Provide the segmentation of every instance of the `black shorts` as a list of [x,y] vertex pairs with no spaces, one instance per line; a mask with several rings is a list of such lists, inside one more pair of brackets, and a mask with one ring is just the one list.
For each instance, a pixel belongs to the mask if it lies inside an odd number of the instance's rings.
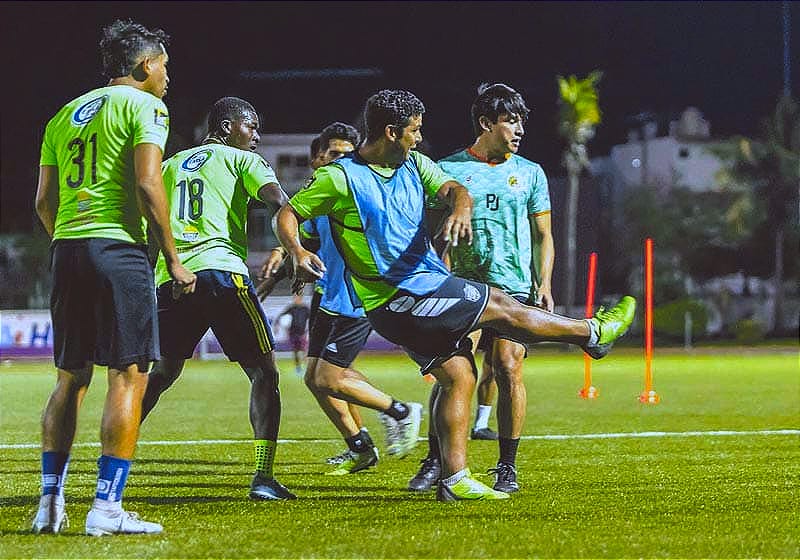
[[[527,347],[524,342],[521,342],[515,339],[511,336],[500,332],[490,327],[484,327],[481,331],[481,335],[476,348],[485,352],[491,352],[493,348],[494,340],[499,338],[511,341],[526,346],[525,357],[527,357]],[[532,305],[529,298],[522,296],[516,295],[512,297],[521,303],[527,305]]]
[[367,313],[370,322],[375,330],[389,340],[405,348],[409,355],[421,366],[422,374],[456,354],[466,355],[471,352],[471,341],[466,337],[474,328],[488,303],[489,289],[487,285],[451,275],[439,288],[430,294],[420,296],[401,291],[394,295],[390,301]]
[[322,359],[337,366],[345,368],[350,366],[365,344],[372,328],[368,319],[364,318],[354,318],[337,315],[332,315],[320,308],[316,313],[314,322],[310,332],[308,356]]
[[177,301],[172,298],[170,281],[158,287],[158,315],[160,327],[160,340],[162,355],[172,359],[185,359],[191,357],[197,344],[207,330],[211,328],[228,358],[247,366],[256,365],[265,355],[273,350],[274,342],[272,332],[251,280],[246,275],[218,270],[198,271],[195,293],[182,295]]
[[138,364],[141,370],[146,371],[150,362],[159,359],[158,326],[156,316],[153,275],[148,259],[147,246],[102,238],[68,240],[60,239],[53,242],[51,267],[53,276],[53,285],[50,303],[53,325],[54,354],[56,367],[67,370],[80,369],[91,363],[122,370],[133,364]]

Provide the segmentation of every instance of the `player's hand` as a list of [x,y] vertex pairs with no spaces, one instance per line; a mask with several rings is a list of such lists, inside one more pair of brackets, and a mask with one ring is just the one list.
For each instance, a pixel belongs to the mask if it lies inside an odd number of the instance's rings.
[[263,301],[273,290],[275,286],[278,282],[276,276],[272,276],[264,279],[256,286],[256,292],[259,300]]
[[172,295],[173,299],[177,300],[184,294],[192,293],[195,291],[197,276],[186,268],[179,262],[169,267],[169,273],[173,280],[172,283]]
[[465,239],[471,246],[473,238],[471,218],[471,212],[468,207],[460,211],[456,209],[446,219],[442,228],[442,238],[452,246],[457,246],[460,239]]
[[260,278],[269,278],[277,272],[286,256],[285,250],[281,247],[275,247],[270,253],[268,257],[262,266],[260,272]]
[[535,301],[535,305],[540,308],[548,311],[553,313],[555,305],[553,297],[550,288],[539,287],[537,294],[537,298]]
[[321,259],[315,254],[301,247],[293,254],[294,274],[295,282],[299,281],[304,283],[315,281],[323,276],[326,270],[325,266]]

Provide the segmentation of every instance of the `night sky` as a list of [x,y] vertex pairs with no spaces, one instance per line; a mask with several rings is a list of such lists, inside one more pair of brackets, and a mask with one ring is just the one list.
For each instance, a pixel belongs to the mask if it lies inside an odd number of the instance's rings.
[[[117,18],[131,18],[151,27],[161,27],[172,36],[168,104],[171,114],[171,146],[182,149],[209,105],[223,95],[236,95],[250,100],[263,116],[262,132],[315,132],[333,120],[354,121],[367,96],[381,88],[409,89],[427,104],[423,133],[434,157],[441,157],[473,141],[468,108],[481,81],[503,81],[520,90],[533,110],[520,154],[542,163],[549,176],[560,176],[560,143],[556,133],[556,76],[604,70],[600,99],[605,118],[590,148],[592,155],[605,155],[613,144],[625,142],[628,116],[651,110],[665,119],[674,118],[689,105],[697,106],[711,123],[713,136],[756,133],[759,119],[769,113],[783,87],[782,5],[778,2],[633,3],[429,2],[290,2],[193,2],[15,3],[0,3],[0,37],[6,61],[2,92],[0,183],[0,232],[31,231],[36,223],[33,207],[41,136],[46,121],[67,101],[102,83],[97,45],[101,26]],[[291,70],[370,69],[345,79],[296,75],[289,79],[275,79]],[[800,54],[800,2],[790,3],[792,50]],[[800,69],[795,55],[791,60],[792,90],[797,97]]]

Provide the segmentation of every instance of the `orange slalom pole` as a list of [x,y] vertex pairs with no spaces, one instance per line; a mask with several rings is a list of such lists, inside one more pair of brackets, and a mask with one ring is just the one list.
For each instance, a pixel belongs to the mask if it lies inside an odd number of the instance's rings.
[[645,385],[644,390],[639,397],[640,402],[647,404],[657,404],[660,398],[653,388],[652,375],[653,341],[653,290],[654,286],[653,273],[653,242],[652,238],[645,238],[645,320],[644,331],[645,345]]
[[[595,286],[597,259],[597,252],[592,252],[589,257],[586,297],[585,317],[588,318],[592,317],[594,308]],[[584,353],[584,383],[583,387],[579,392],[579,397],[585,399],[594,399],[599,396],[598,392],[592,383],[592,359],[588,354]]]

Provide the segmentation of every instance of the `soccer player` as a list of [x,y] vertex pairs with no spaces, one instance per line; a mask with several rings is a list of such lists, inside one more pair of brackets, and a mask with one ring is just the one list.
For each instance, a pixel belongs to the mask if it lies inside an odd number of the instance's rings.
[[421,140],[423,104],[415,95],[403,90],[383,90],[368,98],[365,109],[367,139],[357,151],[317,170],[309,187],[298,192],[278,213],[278,237],[292,257],[297,276],[311,279],[321,277],[326,267],[319,257],[302,247],[297,234],[298,222],[328,214],[333,235],[351,275],[354,290],[362,302],[371,325],[384,337],[406,348],[421,366],[422,373],[432,372],[441,386],[434,408],[442,462],[442,478],[437,488],[437,498],[442,501],[507,498],[509,494],[491,489],[472,477],[467,465],[467,439],[469,428],[469,405],[475,383],[474,364],[467,335],[473,330],[489,326],[522,342],[549,340],[577,344],[595,358],[602,358],[633,321],[636,301],[626,295],[616,306],[589,319],[572,319],[522,304],[498,289],[452,275],[433,251],[424,224],[425,194],[451,201],[452,211],[443,224],[442,236],[454,245],[471,241],[472,201],[466,189],[439,169],[429,158],[412,150]]
[[302,294],[295,294],[292,303],[288,306],[280,313],[279,317],[288,316],[290,320],[288,328],[288,335],[289,341],[293,354],[295,365],[295,372],[299,377],[303,372],[302,363],[308,348],[308,341],[307,332],[309,325],[310,308],[303,301]]
[[89,91],[66,104],[48,123],[43,138],[35,209],[48,234],[53,238],[51,311],[54,330],[54,348],[57,382],[42,416],[42,495],[32,527],[33,533],[58,533],[67,524],[63,491],[79,410],[92,377],[94,364],[108,366],[108,385],[101,426],[101,449],[95,498],[85,522],[85,533],[96,536],[117,533],[161,533],[162,525],[144,520],[122,508],[122,497],[138,437],[142,397],[146,386],[149,363],[158,358],[158,331],[153,294],[153,278],[147,255],[145,218],[165,256],[165,274],[171,294],[178,297],[194,290],[196,277],[179,262],[172,236],[160,168],[169,125],[168,111],[161,99],[168,89],[166,34],[133,22],[118,20],[104,28],[100,43],[104,72],[110,78],[109,85]]
[[[320,240],[318,253],[325,264],[326,272],[316,283],[315,297],[316,305],[310,333],[309,360],[305,378],[306,384],[326,414],[342,435],[348,450],[339,458],[333,458],[339,465],[329,475],[347,475],[374,466],[378,460],[377,450],[368,432],[364,429],[356,405],[365,406],[379,411],[381,420],[387,431],[388,454],[405,456],[416,446],[421,418],[422,404],[400,402],[376,388],[359,372],[349,367],[363,347],[372,329],[360,301],[355,294],[347,270],[333,238],[329,218],[321,215],[303,223],[303,232]],[[334,122],[320,133],[319,151],[312,161],[318,169],[346,153],[352,152],[359,143],[360,135],[352,126]]]
[[277,205],[285,204],[287,197],[269,164],[254,151],[260,139],[258,114],[250,103],[235,97],[224,97],[213,104],[208,117],[209,134],[202,145],[179,152],[164,162],[163,175],[171,205],[170,217],[179,254],[184,265],[197,275],[197,290],[190,296],[175,300],[171,297],[163,254],[155,265],[162,359],[155,365],[144,398],[144,417],[152,410],[162,393],[174,383],[204,333],[210,327],[230,360],[238,362],[250,380],[250,420],[254,434],[255,471],[248,496],[255,500],[283,500],[296,498],[272,476],[281,411],[281,402],[273,350],[273,335],[248,274],[246,224],[248,203],[251,198]]
[[[515,154],[524,133],[524,126],[529,110],[520,94],[504,84],[483,84],[470,110],[476,139],[471,146],[441,160],[439,166],[466,186],[475,203],[472,219],[473,244],[453,246],[450,252],[451,266],[454,274],[498,288],[522,303],[537,305],[552,313],[554,307],[551,286],[554,252],[547,181],[541,166]],[[492,407],[480,398],[486,396],[493,377],[497,379],[498,395],[499,461],[493,471],[496,477],[494,489],[510,493],[518,491],[516,459],[527,403],[522,373],[523,360],[527,353],[526,346],[509,335],[485,327],[480,342],[485,344],[484,373],[479,386],[479,407],[473,437],[487,437],[485,420]],[[429,470],[438,471],[437,444],[432,440],[420,471],[409,483],[409,490],[427,490],[436,479]],[[538,273],[534,280],[532,271]]]

